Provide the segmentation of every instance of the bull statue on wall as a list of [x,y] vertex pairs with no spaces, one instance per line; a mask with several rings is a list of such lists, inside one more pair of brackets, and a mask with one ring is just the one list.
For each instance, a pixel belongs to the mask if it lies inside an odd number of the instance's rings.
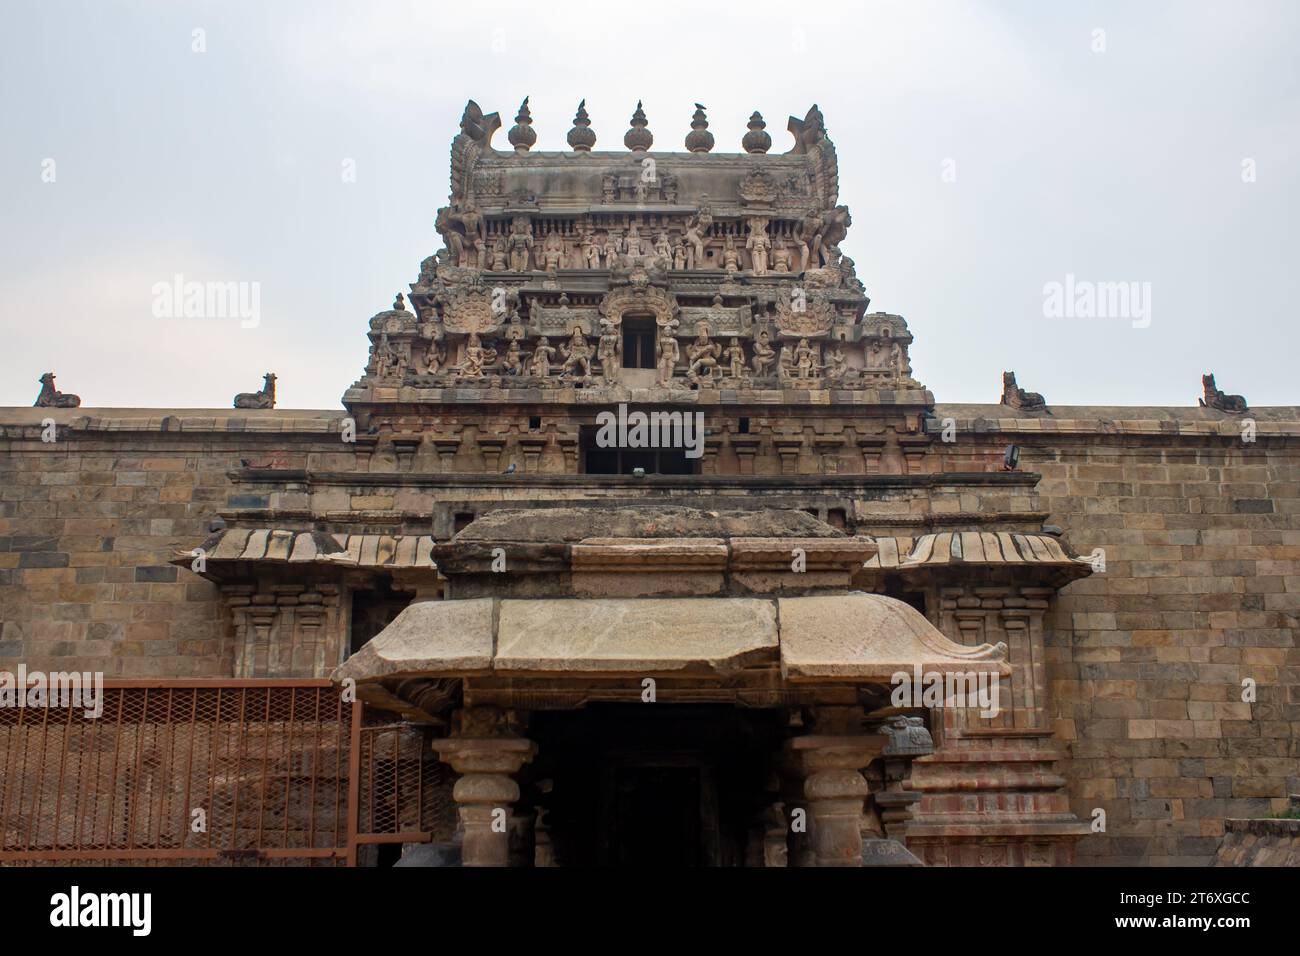
[[270,409],[275,407],[275,388],[276,374],[267,372],[264,377],[264,384],[261,391],[250,393],[240,393],[235,396],[233,407],[237,409]]

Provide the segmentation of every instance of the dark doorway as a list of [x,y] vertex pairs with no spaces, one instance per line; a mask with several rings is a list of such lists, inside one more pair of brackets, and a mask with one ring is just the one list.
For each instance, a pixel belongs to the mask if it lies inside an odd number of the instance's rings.
[[551,781],[541,802],[558,866],[694,867],[744,865],[746,844],[762,811],[775,797],[771,789],[785,725],[778,712],[730,707],[650,703],[642,704],[594,704],[580,711],[535,712],[530,730],[539,747],[534,777]]

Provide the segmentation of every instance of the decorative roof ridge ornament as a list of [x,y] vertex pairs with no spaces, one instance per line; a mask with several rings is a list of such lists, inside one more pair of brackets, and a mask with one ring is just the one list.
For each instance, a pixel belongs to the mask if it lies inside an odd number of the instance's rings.
[[517,124],[508,132],[508,139],[514,148],[516,153],[522,155],[527,153],[537,140],[537,134],[532,128],[532,120],[529,108],[529,99],[527,95],[522,102],[515,120]]
[[770,150],[772,143],[771,135],[765,131],[766,124],[760,112],[756,110],[751,116],[747,125],[749,130],[742,139],[742,146],[747,153],[754,154],[765,154]]
[[567,141],[572,150],[576,152],[590,152],[596,141],[596,134],[590,129],[591,123],[589,116],[585,108],[585,97],[579,104],[574,120],[574,125],[567,135]]
[[642,107],[642,101],[638,100],[636,109],[631,119],[631,127],[625,134],[624,139],[625,147],[634,152],[646,152],[653,143],[653,135],[648,129],[648,121]]
[[685,137],[685,146],[691,153],[708,153],[713,148],[715,140],[714,135],[707,130],[708,124],[705,112],[705,107],[698,102],[694,104],[696,109],[691,122],[691,132]]

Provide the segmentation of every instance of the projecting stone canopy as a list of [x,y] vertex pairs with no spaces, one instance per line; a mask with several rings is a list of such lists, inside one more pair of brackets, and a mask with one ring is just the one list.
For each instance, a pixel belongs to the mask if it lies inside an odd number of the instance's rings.
[[417,602],[405,608],[392,623],[335,671],[332,679],[365,683],[422,678],[500,675],[551,677],[575,674],[634,677],[668,675],[729,676],[751,668],[778,667],[784,681],[887,683],[899,672],[1010,674],[1004,645],[961,646],[949,640],[912,607],[883,595],[852,592],[837,595],[769,598],[631,598],[518,600],[493,598]]

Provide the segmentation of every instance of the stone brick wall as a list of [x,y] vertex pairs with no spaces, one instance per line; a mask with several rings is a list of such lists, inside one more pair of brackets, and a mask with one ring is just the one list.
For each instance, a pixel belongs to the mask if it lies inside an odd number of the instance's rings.
[[329,420],[324,413],[214,413],[192,437],[169,429],[172,421],[156,410],[143,410],[130,420],[144,423],[127,432],[108,428],[42,443],[40,420],[53,417],[60,428],[78,419],[92,423],[86,412],[43,409],[0,409],[0,647],[0,669],[12,670],[21,661],[32,671],[93,670],[111,677],[230,676],[232,645],[214,585],[167,562],[179,551],[191,549],[208,535],[207,522],[230,503],[231,487],[226,473],[246,460],[275,455],[306,459],[316,447],[333,448],[321,435]]
[[[1104,548],[1106,571],[1069,585],[1057,598],[1047,638],[1050,691],[1057,738],[1069,757],[1057,766],[1069,780],[1072,810],[1087,822],[1097,807],[1106,812],[1106,832],[1085,837],[1078,849],[1080,863],[1202,865],[1211,862],[1229,817],[1260,817],[1286,809],[1287,795],[1300,789],[1300,658],[1295,639],[1300,610],[1300,454],[1295,409],[1258,409],[1248,415],[1258,420],[1257,441],[1241,442],[1241,418],[1201,409],[1056,409],[1053,418],[997,425],[998,407],[939,406],[969,426],[985,411],[983,441],[1021,446],[1021,469],[1042,473],[1038,500],[1080,555]],[[1255,703],[1242,701],[1242,681],[1250,677],[1258,685]]]
[[[958,440],[950,447],[937,440],[902,464],[909,474],[994,468],[1006,443],[1022,446],[1021,470],[1043,474],[1036,494],[1020,500],[1008,489],[999,511],[1047,511],[1078,553],[1105,549],[1107,571],[1070,585],[1056,598],[1046,638],[1051,709],[1073,811],[1086,822],[1098,807],[1106,812],[1106,832],[1086,837],[1078,849],[1082,863],[1209,864],[1229,817],[1260,817],[1286,807],[1286,794],[1300,790],[1300,655],[1294,643],[1300,599],[1300,409],[1258,409],[1258,442],[1241,443],[1238,419],[1199,409],[1054,409],[1054,415],[1003,419],[1004,406],[940,406],[935,417],[956,419]],[[301,525],[310,511],[393,507],[402,494],[424,510],[453,491],[412,487],[385,498],[366,486],[324,488],[317,499],[288,482],[274,494],[228,476],[240,468],[353,470],[359,455],[339,448],[339,411],[208,412],[0,409],[0,669],[101,670],[108,676],[229,676],[234,644],[215,586],[167,562],[207,536],[207,521],[220,511],[268,508]],[[864,521],[884,507],[958,523],[992,504],[954,490],[918,488],[914,494],[954,498],[949,504],[877,495],[847,509],[850,521]],[[40,420],[84,423],[73,441],[42,443]],[[559,499],[574,492],[557,485],[523,496]],[[1246,677],[1258,684],[1254,703],[1240,699]],[[486,486],[471,491],[485,506],[498,491]],[[429,531],[443,536],[452,517],[443,514]]]

